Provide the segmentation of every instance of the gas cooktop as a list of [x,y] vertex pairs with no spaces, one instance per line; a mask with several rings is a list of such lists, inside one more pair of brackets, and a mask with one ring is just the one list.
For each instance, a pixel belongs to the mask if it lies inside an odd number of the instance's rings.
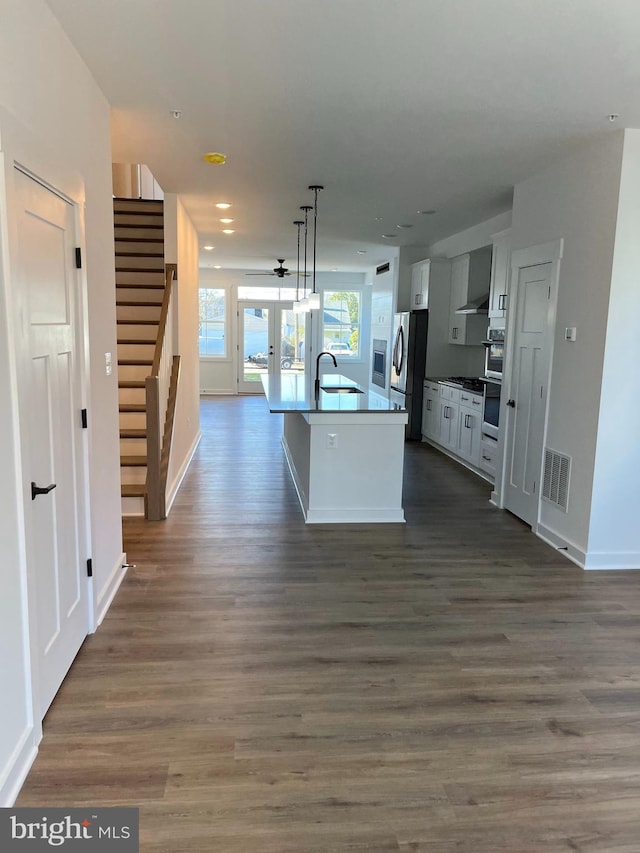
[[484,388],[484,384],[480,379],[473,377],[449,377],[445,381],[459,386],[464,389],[477,393],[483,393]]

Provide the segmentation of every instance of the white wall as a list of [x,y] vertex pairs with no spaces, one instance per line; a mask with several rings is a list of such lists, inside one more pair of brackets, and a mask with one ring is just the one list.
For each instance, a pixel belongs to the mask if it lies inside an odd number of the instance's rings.
[[173,441],[167,483],[168,502],[171,503],[200,437],[199,404],[198,303],[199,276],[198,261],[198,234],[177,195],[168,193],[164,197],[165,231],[167,238],[165,245],[165,263],[177,263],[177,279],[174,285],[173,298],[175,306],[174,347],[175,353],[181,355],[181,369],[176,406]]
[[598,436],[594,468],[587,565],[592,568],[621,567],[640,567],[640,501],[639,497],[640,469],[640,394],[636,389],[634,380],[640,361],[640,288],[639,281],[640,259],[640,130],[626,130],[624,138],[621,177],[611,283],[608,299],[604,361],[598,418]]
[[[512,251],[564,238],[564,254],[560,264],[554,352],[548,402],[547,446],[572,458],[569,508],[566,514],[547,502],[541,501],[540,521],[545,531],[574,549],[578,558],[588,551],[591,499],[600,411],[600,387],[603,367],[624,133],[620,131],[598,137],[515,187],[512,229]],[[626,289],[627,264],[624,246],[617,247],[621,268],[616,286],[621,292]],[[577,342],[564,341],[564,328],[577,326]],[[616,369],[633,365],[632,357],[623,365],[618,357],[613,357]],[[629,223],[630,204],[627,200],[625,211]],[[627,257],[636,258],[632,249]]]
[[[94,568],[93,591],[98,614],[105,607],[122,575],[117,392],[117,375],[105,376],[104,352],[116,353],[113,237],[109,105],[43,0],[22,3],[0,0],[0,130],[8,157],[18,159],[38,171],[45,162],[57,174],[73,174],[85,187],[86,265],[90,368],[88,389],[92,555]],[[20,457],[19,436],[15,430],[16,405],[15,370],[11,360],[10,311],[5,311],[0,326],[0,404],[2,411],[0,438],[5,486],[1,499],[0,530],[3,552],[2,609],[13,615],[7,620],[0,618],[0,670],[3,675],[3,706],[0,728],[0,803],[7,803],[15,793],[15,785],[32,754],[20,750],[25,738],[34,747],[40,736],[39,720],[33,728],[25,701],[29,678],[21,651],[25,626],[23,521],[21,516],[22,484],[16,466]],[[3,248],[2,305],[12,290],[6,233]],[[7,215],[2,192],[0,217],[5,227]]]

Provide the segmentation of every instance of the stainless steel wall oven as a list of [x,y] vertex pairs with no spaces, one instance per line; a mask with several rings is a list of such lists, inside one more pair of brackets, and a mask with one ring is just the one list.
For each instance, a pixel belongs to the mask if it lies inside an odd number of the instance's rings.
[[500,328],[489,328],[487,340],[483,341],[485,348],[485,377],[501,380],[503,375],[505,340],[505,330]]

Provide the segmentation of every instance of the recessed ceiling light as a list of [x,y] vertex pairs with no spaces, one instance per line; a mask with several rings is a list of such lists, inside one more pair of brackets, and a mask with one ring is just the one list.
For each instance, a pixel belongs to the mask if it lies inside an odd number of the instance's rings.
[[222,268],[221,265],[214,265],[214,269],[220,269]]
[[337,268],[331,268],[330,272],[331,271],[332,272],[336,272],[338,271]]
[[423,210],[418,210],[417,212],[418,214],[427,215],[432,215],[436,213],[437,212],[433,209],[427,209]]
[[220,221],[221,222],[225,224],[229,224],[235,221],[231,218],[221,218]]
[[396,226],[399,229],[409,229],[413,227],[413,225],[411,224],[400,224]]
[[211,251],[216,248],[215,247],[215,246],[210,245],[206,245],[202,247],[204,250]]
[[234,229],[223,229],[223,233],[226,234],[231,234],[235,233]]
[[382,221],[383,217],[379,216],[378,216],[374,218],[376,219],[374,220],[378,221]]
[[212,165],[224,165],[227,159],[225,154],[217,152],[208,152],[203,155],[203,159],[208,163]]
[[361,255],[363,255],[367,253],[367,250],[357,250],[357,253]]
[[222,202],[220,203],[216,203],[216,207],[220,209],[227,209],[231,207],[231,203]]
[[382,234],[381,236],[386,239],[394,239],[398,236],[395,234]]

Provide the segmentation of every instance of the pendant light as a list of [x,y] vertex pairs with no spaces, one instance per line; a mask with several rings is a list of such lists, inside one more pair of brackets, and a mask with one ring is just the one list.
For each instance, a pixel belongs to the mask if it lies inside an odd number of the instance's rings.
[[313,209],[310,205],[303,205],[300,209],[304,211],[304,280],[304,289],[305,295],[301,302],[303,312],[307,312],[311,309],[309,299],[306,295],[307,260],[307,247],[308,225],[308,212]]
[[301,220],[297,220],[292,223],[297,227],[297,257],[296,280],[296,297],[293,308],[294,313],[303,313],[303,307],[300,300],[299,291],[300,269],[300,229],[305,223]]
[[317,237],[317,206],[318,192],[325,188],[321,185],[310,185],[308,188],[314,192],[314,221],[313,244],[313,283],[312,292],[309,296],[309,303],[310,309],[316,310],[320,308],[320,294],[316,292],[316,259]]

